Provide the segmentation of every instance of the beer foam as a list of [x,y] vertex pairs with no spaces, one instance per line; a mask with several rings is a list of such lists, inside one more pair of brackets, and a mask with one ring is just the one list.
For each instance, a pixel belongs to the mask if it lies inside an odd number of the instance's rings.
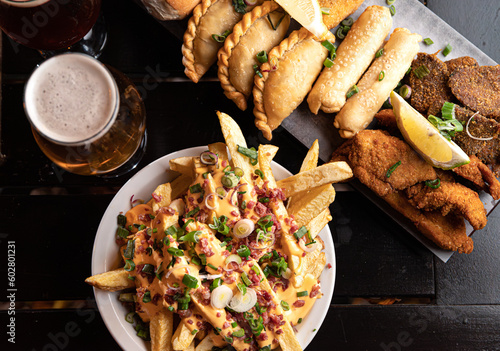
[[48,2],[50,0],[0,0],[2,2],[12,6],[19,7],[23,7],[27,8],[39,6],[43,4]]
[[86,55],[73,53],[56,56],[42,63],[34,72],[27,83],[25,91],[25,107],[28,117],[33,125],[40,133],[56,142],[63,143],[75,143],[88,142],[104,134],[111,125],[111,121],[116,115],[118,96],[116,84],[108,70],[98,61]]

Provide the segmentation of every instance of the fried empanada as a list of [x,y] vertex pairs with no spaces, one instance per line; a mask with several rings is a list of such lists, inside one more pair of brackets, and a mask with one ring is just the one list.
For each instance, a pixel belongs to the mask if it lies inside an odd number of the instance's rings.
[[242,20],[233,27],[233,32],[226,39],[223,46],[218,53],[218,76],[225,95],[230,99],[242,110],[246,110],[247,106],[247,99],[251,94],[254,81],[255,72],[253,66],[260,63],[256,57],[257,53],[264,51],[267,53],[282,41],[286,34],[290,23],[290,16],[283,11],[278,4],[273,1],[266,1],[260,6],[255,7],[251,12],[244,15]]
[[[312,85],[321,71],[324,62],[329,52],[306,28],[302,28],[293,32],[277,46],[272,49],[268,55],[269,61],[261,65],[262,78],[255,74],[255,85],[253,89],[255,124],[263,133],[264,137],[271,141],[273,130],[277,128],[285,118],[291,114],[303,100],[311,89]],[[331,40],[334,36],[328,31]]]
[[[217,58],[217,51],[222,47],[223,43],[215,40],[212,35],[221,36],[227,31],[231,31],[234,25],[240,21],[244,14],[236,11],[232,0],[203,0],[193,11],[193,16],[189,19],[186,31],[184,35],[182,48],[183,58],[182,62],[185,67],[185,73],[193,82],[197,83],[202,76],[206,73],[212,64],[214,64]],[[249,11],[254,7],[248,6],[245,11]],[[257,0],[259,4],[263,0]]]

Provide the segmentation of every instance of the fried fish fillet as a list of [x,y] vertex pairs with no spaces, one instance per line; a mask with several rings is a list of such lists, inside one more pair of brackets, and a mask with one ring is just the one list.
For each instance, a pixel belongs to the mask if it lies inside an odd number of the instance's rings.
[[478,193],[459,183],[448,181],[441,181],[438,188],[431,188],[422,183],[417,184],[407,189],[406,193],[409,199],[410,204],[419,209],[426,211],[430,211],[439,210],[444,217],[450,213],[461,216],[468,220],[474,229],[478,230],[483,228],[487,222],[486,211],[483,204],[479,198]]
[[333,160],[346,160],[352,168],[354,175],[364,184],[374,191],[381,197],[398,190],[402,190],[420,182],[427,180],[433,180],[438,178],[434,168],[424,161],[408,144],[396,137],[391,136],[386,132],[379,130],[363,130],[342,145],[333,155]]
[[460,253],[470,253],[473,249],[473,240],[467,236],[465,225],[463,218],[453,214],[444,216],[438,211],[421,211],[412,206],[408,200],[402,192],[394,192],[383,197],[383,199],[399,212],[412,221],[419,231],[426,237],[434,242],[440,247],[446,250],[457,251]]
[[488,166],[482,163],[476,156],[473,155],[469,157],[470,159],[470,163],[453,169],[452,171],[463,178],[471,181],[474,185],[483,190],[487,192],[492,196],[494,200],[500,199],[500,183]]

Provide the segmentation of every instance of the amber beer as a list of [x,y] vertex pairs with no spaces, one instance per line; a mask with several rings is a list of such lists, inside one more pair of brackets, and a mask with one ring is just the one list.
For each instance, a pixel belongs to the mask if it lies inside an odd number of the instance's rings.
[[31,124],[34,136],[42,151],[55,163],[64,169],[76,174],[87,175],[102,175],[119,169],[129,161],[138,150],[144,146],[145,122],[145,111],[143,103],[134,85],[124,75],[110,67],[105,66],[92,57],[78,53],[69,53],[53,57],[43,62],[33,73],[26,85],[24,100],[26,114]]
[[57,50],[71,46],[83,38],[91,29],[98,17],[101,5],[101,0],[0,0],[0,26],[7,35],[21,44],[39,50]]

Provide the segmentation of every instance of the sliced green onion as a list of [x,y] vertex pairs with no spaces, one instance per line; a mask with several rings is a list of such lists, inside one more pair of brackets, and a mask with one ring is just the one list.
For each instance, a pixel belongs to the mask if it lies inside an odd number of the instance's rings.
[[385,71],[382,70],[379,74],[378,80],[381,81],[385,78]]
[[268,62],[268,57],[266,51],[263,50],[258,53],[257,53],[256,57],[259,62],[262,63]]
[[263,198],[259,198],[258,201],[262,203],[267,203],[271,200],[267,197],[261,197]]
[[334,63],[333,62],[328,56],[324,61],[323,64],[325,67],[330,68],[332,67]]
[[218,268],[212,264],[211,263],[207,263],[207,266],[216,271],[218,270]]
[[189,187],[190,192],[194,194],[195,193],[200,193],[202,192],[202,188],[200,183],[198,183]]
[[238,282],[237,287],[242,294],[245,295],[247,291],[247,289],[246,285],[242,283],[239,283]]
[[124,270],[129,272],[134,270],[135,268],[135,264],[132,260],[128,259],[125,262]]
[[338,28],[336,32],[336,37],[341,40],[345,38],[344,29],[343,31],[344,26],[343,28],[342,26]]
[[359,88],[355,85],[353,85],[349,90],[346,95],[347,98],[349,98],[353,96],[354,94],[359,93]]
[[141,272],[149,275],[153,275],[155,270],[154,265],[150,264],[145,264],[142,269]]
[[134,255],[135,247],[135,238],[134,240],[130,240],[127,242],[127,246],[125,250],[124,249],[124,254],[123,254],[126,259],[133,259]]
[[297,324],[300,324],[301,323],[303,319],[301,318],[299,318]]
[[440,187],[440,180],[441,179],[437,178],[433,180],[429,180],[425,181],[425,185],[431,188],[436,189]]
[[426,38],[424,39],[423,40],[426,45],[432,45],[434,43],[432,39],[428,38]]
[[125,319],[127,322],[132,324],[134,322],[135,312],[130,312],[126,315]]
[[236,262],[237,264],[241,264],[241,261],[242,263],[241,257],[235,254],[232,254],[226,258],[225,263],[227,265],[232,262]]
[[334,45],[328,40],[324,40],[326,41],[322,41],[321,44],[330,52],[334,49]]
[[237,253],[240,257],[244,257],[246,258],[250,256],[251,252],[249,248],[245,245],[241,245],[236,251]]
[[127,238],[129,234],[130,234],[128,230],[122,227],[118,227],[116,231],[116,235],[121,238]]
[[383,48],[378,51],[376,53],[375,57],[377,58],[381,57],[384,53],[384,49]]
[[241,277],[242,280],[245,285],[248,286],[252,285],[252,283],[247,274],[245,273],[247,272],[242,272]]
[[391,15],[392,16],[394,16],[396,13],[396,9],[394,5],[391,5],[389,8]]
[[264,179],[264,175],[263,172],[259,169],[257,169],[253,172],[257,175],[262,179]]
[[244,171],[240,168],[239,167],[235,167],[234,172],[235,175],[240,178],[244,175]]
[[143,296],[142,300],[144,303],[148,303],[151,302],[151,296],[150,291],[146,291]]
[[445,120],[449,120],[456,119],[455,114],[455,107],[456,105],[450,102],[445,102],[442,107],[441,111],[442,115],[442,118]]
[[261,78],[263,78],[262,72],[259,70],[259,66],[256,64],[252,66],[254,67],[253,68],[256,75],[257,75]]
[[216,34],[212,34],[212,39],[219,43],[223,43],[229,34],[231,34],[231,32],[230,30],[226,30],[225,32],[220,35]]
[[160,262],[159,266],[157,268],[154,273],[155,273],[155,275],[158,279],[159,280],[163,279],[162,278],[163,272],[164,274],[162,266],[163,262]]
[[448,44],[443,50],[443,55],[446,57],[450,52],[451,54],[452,48],[451,44]]
[[329,15],[330,13],[330,8],[328,7],[321,7],[320,9],[322,14],[325,15]]
[[341,22],[342,27],[343,26],[353,26],[351,25],[355,22],[354,21],[351,17],[349,17],[345,19]]
[[200,210],[199,206],[190,211],[186,214],[186,217],[192,217],[196,215]]
[[171,254],[171,255],[176,257],[180,257],[184,256],[184,254],[183,250],[173,247],[171,247],[167,249],[167,252]]
[[192,231],[183,236],[178,239],[179,241],[188,242],[198,243],[199,241],[199,236],[203,233],[200,231]]
[[258,158],[258,154],[256,150],[254,148],[253,150],[248,148],[237,145],[237,151],[243,155],[255,160]]
[[290,310],[290,306],[289,305],[286,301],[282,300],[280,303],[281,306],[284,311],[288,311]]
[[297,292],[297,297],[301,297],[308,296],[308,291],[300,291],[302,292]]
[[270,24],[273,29],[274,30],[276,31],[279,26],[286,15],[286,12],[278,21],[276,24],[277,25],[274,25],[269,14],[268,13],[267,18]]
[[429,68],[426,65],[422,64],[422,65],[413,70],[413,72],[418,79],[421,79],[428,75],[430,72]]
[[244,329],[239,329],[239,330],[232,332],[232,336],[235,337],[242,337],[246,334],[245,333]]
[[411,87],[405,84],[406,85],[401,86],[401,88],[399,90],[399,95],[400,95],[405,99],[409,99],[411,95]]
[[401,161],[398,161],[398,162],[391,166],[386,173],[386,178],[389,178],[395,170],[397,167],[401,165]]
[[306,227],[304,226],[302,226],[293,234],[296,239],[298,240],[304,236],[307,232],[308,231]]
[[193,329],[191,332],[191,335],[195,335],[199,332],[198,331],[197,329]]
[[127,221],[127,219],[125,215],[121,214],[120,213],[117,217],[117,225],[124,227],[126,225]]
[[213,280],[209,288],[211,290],[209,291],[213,291],[216,288],[222,285],[222,281],[221,278],[217,278]]
[[394,4],[395,0],[386,0],[387,5],[391,5]]
[[238,323],[236,322],[232,322],[231,325],[234,329],[235,328],[238,326]]
[[198,279],[195,277],[188,274],[185,274],[182,280],[183,284],[190,288],[192,288],[194,289],[198,287]]

